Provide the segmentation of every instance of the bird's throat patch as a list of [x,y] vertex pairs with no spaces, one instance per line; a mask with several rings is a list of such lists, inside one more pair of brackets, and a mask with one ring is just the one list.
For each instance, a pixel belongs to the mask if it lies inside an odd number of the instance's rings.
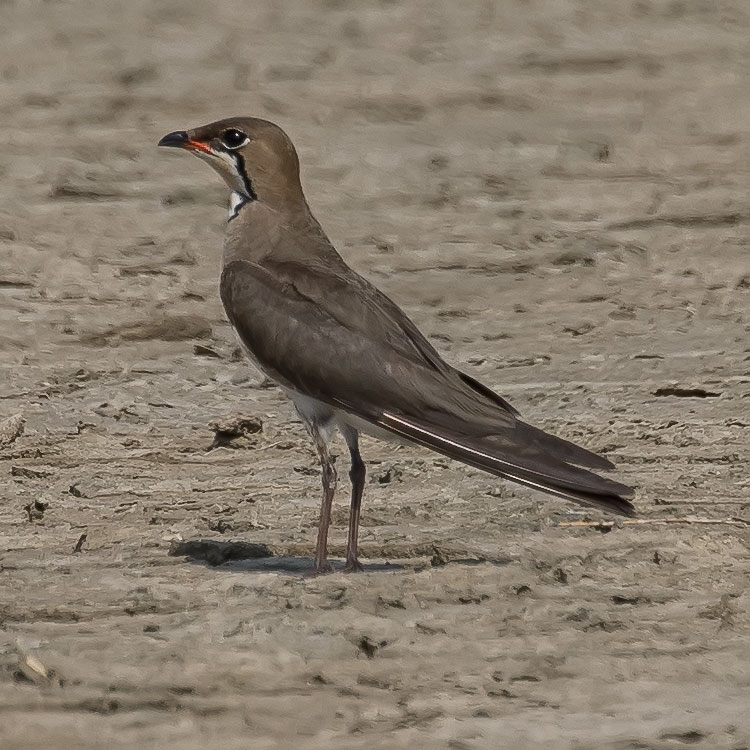
[[236,191],[232,191],[230,195],[230,202],[228,220],[229,221],[233,220],[238,214],[241,209],[250,199]]
[[252,183],[247,173],[243,156],[239,152],[234,152],[230,155],[233,157],[238,175],[242,182],[247,198],[245,199],[252,201],[257,199],[257,195],[254,190]]

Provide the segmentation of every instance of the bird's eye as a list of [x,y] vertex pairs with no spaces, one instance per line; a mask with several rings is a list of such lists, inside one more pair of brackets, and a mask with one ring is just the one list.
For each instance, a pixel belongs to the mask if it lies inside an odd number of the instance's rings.
[[221,139],[223,143],[227,148],[234,149],[239,148],[247,142],[248,138],[246,134],[237,129],[227,129],[222,134]]

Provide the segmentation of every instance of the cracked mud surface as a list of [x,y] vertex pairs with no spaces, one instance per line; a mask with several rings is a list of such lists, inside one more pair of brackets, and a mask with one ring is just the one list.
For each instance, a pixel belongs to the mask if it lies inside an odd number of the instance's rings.
[[[0,441],[0,748],[21,748],[382,748],[719,749],[750,747],[748,594],[750,278],[748,11],[744,4],[684,2],[480,4],[335,2],[84,2],[6,2],[2,62],[4,144],[0,162],[0,419],[23,415],[24,434]],[[349,263],[398,300],[447,358],[505,395],[532,422],[608,454],[622,479],[637,486],[640,525],[569,525],[600,518],[425,452],[364,440],[369,472],[361,530],[364,575],[307,578],[319,500],[318,462],[286,399],[240,358],[217,299],[217,274],[227,195],[213,174],[194,159],[155,151],[161,134],[235,113],[278,120],[299,147],[306,193],[316,215]],[[332,531],[333,555],[344,552],[348,484],[341,482]]]

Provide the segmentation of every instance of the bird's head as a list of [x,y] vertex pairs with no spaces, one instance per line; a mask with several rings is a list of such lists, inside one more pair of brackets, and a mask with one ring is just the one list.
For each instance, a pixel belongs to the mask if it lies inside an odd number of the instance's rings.
[[261,201],[273,206],[279,206],[286,202],[303,199],[299,176],[299,161],[292,142],[282,129],[273,123],[262,119],[237,117],[226,119],[190,130],[170,132],[159,141],[158,146],[180,148],[190,152],[207,162],[220,174],[231,190],[239,196],[242,202]]

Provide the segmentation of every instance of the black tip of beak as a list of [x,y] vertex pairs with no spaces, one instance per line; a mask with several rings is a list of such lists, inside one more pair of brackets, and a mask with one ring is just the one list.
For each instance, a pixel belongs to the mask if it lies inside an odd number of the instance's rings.
[[174,131],[164,136],[157,144],[160,147],[185,147],[189,139],[186,131]]

